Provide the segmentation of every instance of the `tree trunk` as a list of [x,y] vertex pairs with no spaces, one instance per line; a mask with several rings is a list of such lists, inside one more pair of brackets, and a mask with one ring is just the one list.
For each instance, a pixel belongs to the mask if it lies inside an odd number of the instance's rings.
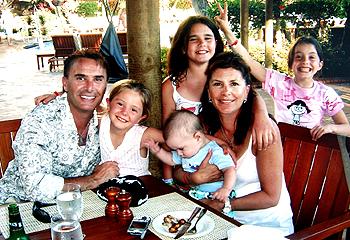
[[[151,115],[146,123],[149,126],[160,128],[161,124],[161,81],[162,83],[160,68],[160,36],[159,13],[159,0],[129,0],[126,2],[127,18],[127,32],[128,58],[129,78],[136,80],[146,85],[151,91],[153,97],[152,102]],[[151,158],[149,168],[153,175],[160,176],[159,161]]]
[[197,14],[207,16],[207,15],[204,10],[205,8],[206,10],[209,6],[207,0],[192,0],[192,5],[194,9]]
[[[350,2],[346,7],[346,12],[347,20],[346,20],[343,34],[341,46],[342,49],[345,53],[345,57],[346,55],[344,70],[346,71],[345,75],[349,78],[350,78]],[[348,230],[349,234],[350,236],[350,233]]]
[[265,67],[268,68],[272,68],[272,61],[273,41],[273,0],[266,0],[266,4],[265,23]]

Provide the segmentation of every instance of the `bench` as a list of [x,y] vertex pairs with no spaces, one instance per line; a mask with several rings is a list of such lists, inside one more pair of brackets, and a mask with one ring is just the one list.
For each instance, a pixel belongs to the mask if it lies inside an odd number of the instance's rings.
[[14,119],[16,120],[11,120],[1,121],[0,124],[0,178],[2,178],[3,174],[7,167],[9,162],[10,161],[14,158],[14,154],[12,148],[12,143],[20,126],[21,120],[22,119]]
[[278,124],[282,139],[284,158],[284,173],[287,187],[290,194],[295,233],[287,237],[290,239],[323,239],[335,234],[332,239],[341,239],[343,230],[350,227],[350,218],[349,205],[350,201],[349,182],[349,155],[345,145],[346,141],[345,137],[329,134],[324,135],[318,141],[313,141],[309,129],[283,123]]

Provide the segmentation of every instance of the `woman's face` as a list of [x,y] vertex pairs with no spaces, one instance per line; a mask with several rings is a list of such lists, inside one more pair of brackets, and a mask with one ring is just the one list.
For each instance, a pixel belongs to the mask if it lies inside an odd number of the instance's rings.
[[249,85],[247,86],[242,76],[241,72],[235,69],[231,68],[219,68],[214,71],[210,80],[209,81],[208,91],[209,97],[212,101],[213,106],[217,109],[220,114],[230,114],[235,113],[239,111],[242,105],[244,100],[247,98],[250,87]]
[[193,62],[199,64],[207,63],[214,55],[215,54],[216,42],[214,35],[210,28],[204,24],[200,23],[197,23],[192,26],[189,36],[188,46],[187,51],[187,55],[190,62],[192,61]]

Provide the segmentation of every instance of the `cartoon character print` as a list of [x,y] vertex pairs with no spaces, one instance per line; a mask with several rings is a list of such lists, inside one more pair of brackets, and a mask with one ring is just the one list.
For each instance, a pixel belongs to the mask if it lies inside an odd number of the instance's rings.
[[293,116],[293,124],[298,125],[300,125],[300,120],[302,115],[306,113],[310,113],[311,111],[308,107],[304,101],[300,100],[297,100],[295,101],[286,107],[291,111],[291,112]]

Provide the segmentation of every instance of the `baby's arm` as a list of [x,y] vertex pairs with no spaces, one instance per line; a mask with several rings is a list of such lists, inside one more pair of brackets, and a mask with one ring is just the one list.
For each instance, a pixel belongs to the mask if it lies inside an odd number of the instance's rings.
[[214,199],[218,199],[220,201],[225,202],[232,190],[236,180],[236,171],[234,166],[230,167],[229,167],[223,170],[224,176],[224,181],[223,186],[214,193],[213,196]]
[[150,151],[158,158],[163,162],[167,164],[172,166],[175,165],[173,161],[171,152],[169,152],[159,146],[159,143],[154,141],[153,139],[147,139],[145,143],[145,145],[149,147]]

